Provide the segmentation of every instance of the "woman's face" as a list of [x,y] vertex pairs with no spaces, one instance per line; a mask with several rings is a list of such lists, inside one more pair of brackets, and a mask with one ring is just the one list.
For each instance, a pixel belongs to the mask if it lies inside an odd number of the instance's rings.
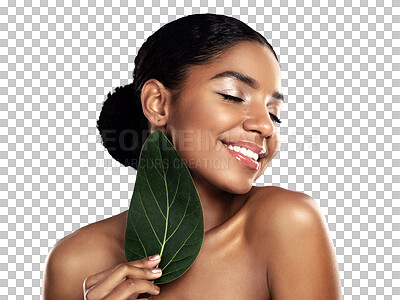
[[[271,50],[265,46],[255,42],[242,42],[230,48],[219,58],[205,65],[191,67],[184,86],[175,102],[171,105],[166,127],[167,134],[171,139],[178,152],[189,168],[195,182],[209,185],[234,194],[243,194],[250,190],[254,181],[263,174],[269,163],[279,150],[280,146],[280,140],[276,127],[276,122],[271,114],[279,118],[282,105],[280,74],[280,67]],[[256,161],[257,157],[254,153],[258,153],[261,157]]]

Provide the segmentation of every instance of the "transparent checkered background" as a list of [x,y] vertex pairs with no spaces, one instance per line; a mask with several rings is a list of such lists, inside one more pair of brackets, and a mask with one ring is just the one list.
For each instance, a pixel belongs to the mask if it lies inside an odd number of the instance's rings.
[[257,185],[274,185],[306,193],[317,200],[327,221],[336,250],[344,299],[400,299],[400,122],[400,31],[400,1],[270,1],[205,1],[129,1],[47,1],[0,1],[0,144],[0,299],[40,299],[45,258],[57,240],[83,226],[127,210],[135,181],[135,170],[122,167],[111,158],[101,145],[96,128],[96,123],[105,95],[114,88],[131,82],[135,54],[145,39],[162,25],[186,14],[212,12],[237,17],[263,34],[275,48],[282,66],[283,90],[287,98],[281,117],[282,147],[263,177],[257,181]]

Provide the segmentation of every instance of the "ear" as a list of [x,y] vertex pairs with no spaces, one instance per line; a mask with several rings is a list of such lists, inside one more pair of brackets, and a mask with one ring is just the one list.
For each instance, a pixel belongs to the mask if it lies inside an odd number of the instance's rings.
[[164,129],[167,123],[171,93],[162,83],[155,79],[149,79],[144,85],[142,89],[141,96],[141,100],[143,111],[149,122],[151,126],[150,130],[153,132],[159,129]]

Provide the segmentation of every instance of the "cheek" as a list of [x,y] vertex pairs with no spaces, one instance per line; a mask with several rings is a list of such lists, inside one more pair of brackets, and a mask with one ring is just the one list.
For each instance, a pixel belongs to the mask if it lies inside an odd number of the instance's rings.
[[281,143],[281,137],[279,132],[278,129],[275,133],[275,140],[276,146],[279,150]]
[[190,156],[199,151],[204,151],[204,145],[210,140],[209,135],[213,136],[213,132],[209,131],[213,128],[209,126],[209,108],[198,104],[191,105],[193,106],[180,107],[179,111],[175,111],[171,116],[171,119],[169,125],[169,133],[171,134],[173,143],[176,148],[182,157]]
[[186,130],[188,134],[192,134],[194,138],[200,135],[200,134],[206,137],[214,136],[220,132],[222,132],[233,123],[234,117],[231,111],[230,111],[224,106],[212,101],[204,100],[197,101],[191,101],[192,105],[188,105],[179,110],[179,112],[170,117],[174,130]]
[[198,129],[207,128],[214,128],[216,124],[220,124],[224,122],[224,118],[226,113],[216,104],[214,104],[210,101],[204,100],[203,103],[199,103],[193,104],[187,114],[187,117],[190,121],[191,125],[195,128],[200,128]]
[[268,145],[270,154],[271,155],[271,159],[279,152],[281,144],[281,138],[279,133],[277,132],[276,131],[272,139],[269,143]]

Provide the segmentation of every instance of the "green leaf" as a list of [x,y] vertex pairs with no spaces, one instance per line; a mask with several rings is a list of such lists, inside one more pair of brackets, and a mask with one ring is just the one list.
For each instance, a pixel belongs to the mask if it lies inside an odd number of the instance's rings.
[[136,181],[128,215],[125,239],[125,254],[128,261],[135,261],[156,254],[160,254],[161,260],[159,266],[164,274],[153,283],[158,284],[168,283],[181,276],[194,262],[200,251],[204,236],[204,225],[202,208],[198,194],[189,171],[187,167],[172,144],[162,132],[158,130],[150,135],[144,144],[140,155]]

